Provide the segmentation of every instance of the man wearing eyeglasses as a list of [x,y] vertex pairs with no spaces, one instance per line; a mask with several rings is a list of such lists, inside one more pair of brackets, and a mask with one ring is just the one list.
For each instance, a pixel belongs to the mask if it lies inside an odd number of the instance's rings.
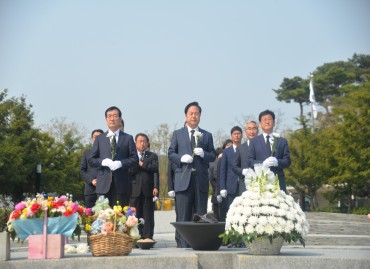
[[245,171],[249,168],[248,161],[248,152],[250,140],[251,139],[258,135],[258,130],[257,123],[254,121],[248,121],[245,125],[245,129],[244,131],[246,135],[247,139],[248,140],[236,148],[235,159],[234,158],[233,169],[234,173],[241,179],[244,179],[243,170]]
[[249,167],[254,168],[254,164],[261,164],[261,163],[265,166],[269,167],[271,171],[278,175],[280,189],[286,192],[286,186],[284,170],[282,169],[289,167],[291,163],[290,154],[287,139],[280,137],[277,133],[273,133],[273,129],[275,126],[275,113],[269,110],[265,110],[259,114],[259,123],[263,133],[250,140],[249,148],[248,153],[248,157]]
[[118,202],[123,206],[129,205],[129,201],[131,190],[129,182],[129,177],[128,168],[134,168],[135,170],[138,162],[138,156],[133,136],[120,130],[122,113],[118,107],[112,106],[105,111],[105,115],[108,131],[96,138],[92,147],[89,162],[92,167],[98,168],[96,187],[97,198],[102,195],[109,199],[110,206],[113,207]]

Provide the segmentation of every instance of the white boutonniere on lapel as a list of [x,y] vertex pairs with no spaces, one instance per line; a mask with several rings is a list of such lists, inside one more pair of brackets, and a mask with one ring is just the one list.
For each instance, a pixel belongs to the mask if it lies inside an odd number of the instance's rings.
[[273,133],[272,138],[273,136],[273,139],[271,149],[271,156],[273,156],[276,151],[276,146],[277,142],[280,137],[281,136],[277,133]]
[[107,132],[109,133],[105,136],[108,137],[110,139],[111,149],[112,160],[114,160],[116,153],[115,148],[116,150],[116,142],[117,144],[116,138],[116,134],[112,132]]
[[[194,148],[200,147],[199,146],[199,141],[203,134],[204,133],[198,132],[200,131],[195,131],[194,133],[195,143]],[[194,159],[195,154],[193,151],[192,156]]]
[[109,138],[110,138],[116,134],[112,132],[107,132],[109,133],[105,136]]
[[194,132],[195,142],[195,147],[199,147],[199,141],[200,139],[203,135],[204,134],[198,131],[196,131]]

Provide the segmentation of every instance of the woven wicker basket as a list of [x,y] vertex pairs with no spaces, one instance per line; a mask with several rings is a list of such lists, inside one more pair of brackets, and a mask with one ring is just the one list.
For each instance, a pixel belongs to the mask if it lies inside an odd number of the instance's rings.
[[90,246],[93,256],[121,256],[128,255],[132,250],[133,246],[133,242],[132,238],[128,235],[120,232],[113,233],[109,233],[106,235],[101,234],[91,235],[90,238]]
[[270,241],[267,237],[260,237],[253,241],[252,243],[246,242],[247,247],[248,251],[248,254],[255,255],[276,255],[280,254],[280,251],[282,246],[284,242],[284,238],[280,237],[278,237],[272,240],[271,244]]

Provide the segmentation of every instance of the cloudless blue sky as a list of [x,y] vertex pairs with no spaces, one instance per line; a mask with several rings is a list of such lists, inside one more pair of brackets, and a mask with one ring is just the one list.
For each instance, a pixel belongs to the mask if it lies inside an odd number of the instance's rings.
[[[49,123],[52,118],[66,117],[67,123],[75,122],[87,130],[87,137],[92,129],[99,128],[106,129],[104,110],[114,104],[122,109],[126,132],[134,135],[139,132],[152,130],[162,123],[168,123],[171,128],[182,125],[184,121],[184,106],[195,99],[203,108],[200,126],[212,132],[222,129],[228,134],[231,128],[242,115],[255,115],[267,108],[284,113],[281,120],[285,128],[297,128],[294,118],[299,115],[299,107],[296,103],[289,104],[277,101],[273,89],[278,89],[284,77],[300,76],[305,79],[318,67],[325,63],[350,59],[354,53],[370,54],[370,0],[339,0],[223,1],[160,1],[119,1],[67,0],[59,1],[37,0],[0,0],[0,89],[8,89],[9,97],[25,95],[28,104],[32,104],[36,126]],[[311,110],[306,105],[305,112]]]

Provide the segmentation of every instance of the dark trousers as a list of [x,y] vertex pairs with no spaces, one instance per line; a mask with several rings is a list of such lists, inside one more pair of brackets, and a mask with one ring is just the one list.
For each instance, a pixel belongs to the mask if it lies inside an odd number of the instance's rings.
[[87,208],[91,208],[96,205],[95,204],[97,199],[97,194],[96,193],[92,194],[84,195],[85,207]]
[[246,189],[242,188],[241,184],[244,184],[244,182],[243,180],[239,180],[237,185],[236,192],[233,194],[228,194],[226,198],[227,202],[227,207],[226,211],[228,211],[230,207],[230,206],[235,198],[241,195],[245,190]]
[[113,179],[109,190],[108,193],[103,194],[99,193],[97,193],[97,197],[103,195],[104,197],[109,199],[109,204],[112,209],[113,207],[113,206],[117,205],[117,201],[121,207],[129,205],[130,199],[129,194],[123,193],[119,193],[117,192],[117,188],[114,183],[114,181]]
[[[194,213],[198,213],[200,215],[206,214],[207,208],[208,192],[201,192],[198,185],[196,179],[196,175],[192,174],[187,190],[179,192],[176,192],[176,196],[177,220],[178,222],[191,221]],[[180,236],[180,241],[181,247],[186,248],[190,247],[188,243]]]
[[146,197],[143,193],[138,197],[131,197],[130,200],[130,206],[132,206],[136,208],[136,217],[139,218],[143,218],[144,220],[144,225],[140,225],[139,227],[139,231],[141,235],[142,238],[148,238],[152,239],[153,238],[154,230],[154,206],[153,197]]

